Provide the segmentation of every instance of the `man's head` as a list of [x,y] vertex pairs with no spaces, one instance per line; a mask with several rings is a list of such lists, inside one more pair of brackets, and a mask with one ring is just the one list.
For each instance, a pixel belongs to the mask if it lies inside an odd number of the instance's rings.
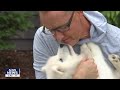
[[50,30],[48,31],[51,31],[53,35],[58,42],[68,44],[74,46],[80,39],[84,39],[89,37],[89,33],[90,25],[89,21],[85,18],[83,12],[81,11],[43,11],[41,12],[40,13],[40,19],[43,25],[44,26]]

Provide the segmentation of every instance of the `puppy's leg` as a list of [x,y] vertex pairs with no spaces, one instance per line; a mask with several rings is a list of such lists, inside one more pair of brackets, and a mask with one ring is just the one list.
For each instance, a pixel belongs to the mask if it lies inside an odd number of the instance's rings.
[[99,75],[99,78],[102,79],[112,79],[116,78],[116,75],[115,75],[110,67],[105,60],[101,50],[99,46],[91,42],[92,43],[88,43],[88,47],[90,48],[92,55],[94,59],[94,61],[97,66],[98,71]]
[[111,54],[107,56],[109,57],[108,58],[112,64],[113,64],[117,71],[118,70],[120,73],[120,56],[119,56],[115,54]]

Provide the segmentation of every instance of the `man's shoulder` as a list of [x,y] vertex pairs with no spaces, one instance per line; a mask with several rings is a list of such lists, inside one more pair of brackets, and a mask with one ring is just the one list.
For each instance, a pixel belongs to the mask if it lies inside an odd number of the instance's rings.
[[[54,37],[51,35],[47,35],[43,33],[43,26],[42,26],[38,28],[35,34],[34,39],[36,41],[40,41],[50,43],[48,42],[54,43],[56,43]],[[51,42],[51,41],[52,41],[53,42]]]
[[[34,38],[40,39],[41,37],[43,39],[44,37],[44,39],[48,37],[43,33],[43,26],[42,26],[40,27],[36,30],[35,36],[34,34]],[[50,37],[49,36],[49,38],[50,38]]]
[[37,35],[42,34],[43,26],[42,26],[37,29],[35,34],[39,34]]
[[108,26],[112,28],[119,29],[120,31],[120,28],[119,27],[108,23]]

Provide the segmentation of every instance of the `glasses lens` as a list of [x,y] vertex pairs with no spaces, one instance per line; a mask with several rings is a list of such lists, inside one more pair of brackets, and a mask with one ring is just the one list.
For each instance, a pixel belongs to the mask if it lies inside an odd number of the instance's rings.
[[69,30],[69,27],[67,26],[65,26],[55,31],[64,32]]

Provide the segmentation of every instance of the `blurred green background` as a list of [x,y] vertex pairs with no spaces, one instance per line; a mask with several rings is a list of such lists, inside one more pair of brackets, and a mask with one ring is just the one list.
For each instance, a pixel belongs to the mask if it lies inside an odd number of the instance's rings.
[[30,28],[34,28],[34,24],[32,23],[31,19],[33,16],[31,12],[27,12],[21,11],[23,12],[19,11],[1,11],[0,14],[0,50],[5,50],[14,49],[15,47],[15,46],[12,42],[11,43],[9,39],[15,35],[16,35],[16,32],[19,31],[23,32],[30,29]]
[[[14,49],[15,47],[14,43],[10,42],[10,40],[9,40],[12,36],[16,35],[16,32],[19,31],[25,32],[27,30],[31,30],[29,29],[34,28],[34,24],[31,20],[32,17],[33,19],[33,12],[35,11],[31,12],[33,11],[28,12],[30,11],[0,11],[0,50],[5,50]],[[104,14],[108,21],[108,23],[110,23],[116,26],[120,27],[120,11],[99,11]]]
[[101,11],[99,12],[103,13],[103,14],[107,19],[109,24],[110,23],[114,25],[119,27],[120,29],[120,11]]

